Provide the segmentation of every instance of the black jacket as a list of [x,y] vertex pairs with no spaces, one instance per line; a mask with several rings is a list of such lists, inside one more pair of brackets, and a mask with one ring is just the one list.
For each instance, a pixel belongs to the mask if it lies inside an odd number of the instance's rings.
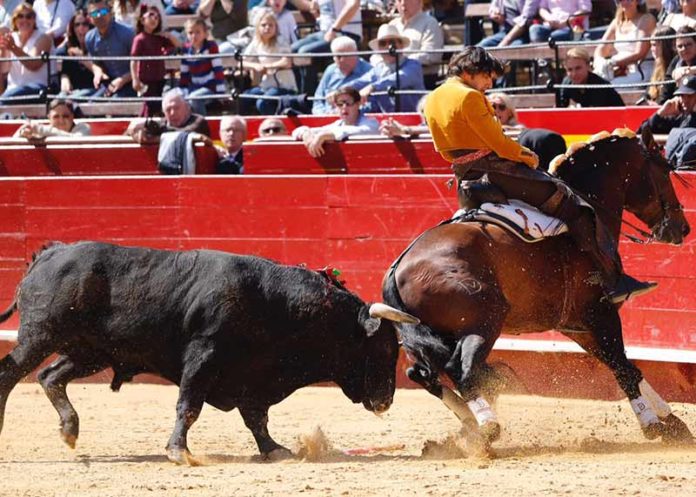
[[[575,88],[560,89],[560,105],[563,107],[568,107],[571,99],[583,107],[623,107],[625,105],[620,95],[612,88],[599,88],[595,89]],[[609,82],[594,73],[590,73],[586,85],[606,85],[610,84]],[[566,76],[561,83],[564,85],[569,85],[573,84],[569,77]]]
[[653,134],[668,134],[673,128],[696,128],[696,112],[690,113],[668,118],[660,116],[656,113],[644,121],[639,128],[638,133],[640,134],[645,127],[649,127]]

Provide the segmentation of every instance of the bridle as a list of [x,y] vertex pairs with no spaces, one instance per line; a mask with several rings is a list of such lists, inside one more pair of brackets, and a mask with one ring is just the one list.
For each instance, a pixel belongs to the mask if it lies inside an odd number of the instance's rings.
[[[670,202],[664,199],[663,189],[657,185],[654,175],[650,174],[649,178],[655,192],[657,192],[660,208],[663,215],[653,230],[649,232],[622,218],[621,222],[636,231],[642,238],[626,233],[622,231],[621,234],[634,243],[647,244],[654,242],[656,238],[654,234],[669,221],[671,212],[681,212],[684,206],[678,202]],[[686,187],[691,187],[691,184],[680,174],[675,170],[671,168],[670,172],[672,172],[679,182]],[[655,161],[647,149],[641,142],[641,153],[646,161]],[[670,173],[668,172],[668,177],[668,181]]]

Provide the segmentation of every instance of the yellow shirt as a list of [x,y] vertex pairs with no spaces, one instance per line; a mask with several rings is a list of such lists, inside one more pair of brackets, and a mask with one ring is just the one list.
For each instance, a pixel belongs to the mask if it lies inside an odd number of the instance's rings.
[[455,158],[449,151],[460,149],[478,150],[487,149],[496,153],[499,157],[525,163],[531,167],[536,167],[538,161],[533,153],[505,135],[492,107],[483,93],[466,85],[458,77],[450,77],[446,82],[432,92],[426,99],[424,110],[425,118],[431,133],[436,149],[446,160],[451,161]]

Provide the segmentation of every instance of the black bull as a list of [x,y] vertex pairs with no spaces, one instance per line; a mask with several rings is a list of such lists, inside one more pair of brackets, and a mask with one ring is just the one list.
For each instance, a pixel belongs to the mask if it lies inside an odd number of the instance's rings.
[[378,413],[387,409],[393,400],[398,343],[392,321],[417,322],[416,318],[381,304],[367,305],[340,284],[316,272],[298,267],[280,265],[265,259],[204,250],[181,252],[122,247],[101,243],[85,242],[69,245],[55,244],[37,255],[20,284],[15,302],[0,318],[3,322],[18,308],[20,316],[17,346],[0,363],[0,431],[8,395],[17,382],[54,352],[61,356],[39,373],[39,381],[60,416],[62,438],[73,448],[79,432],[79,419],[65,392],[68,382],[110,367],[114,370],[113,390],[139,373],[154,373],[180,386],[175,427],[167,446],[168,458],[179,463],[195,463],[187,448],[187,433],[206,402],[226,412],[237,407],[263,455],[288,451],[272,439],[267,430],[268,410],[297,389],[316,382],[333,381],[339,385],[347,397]]

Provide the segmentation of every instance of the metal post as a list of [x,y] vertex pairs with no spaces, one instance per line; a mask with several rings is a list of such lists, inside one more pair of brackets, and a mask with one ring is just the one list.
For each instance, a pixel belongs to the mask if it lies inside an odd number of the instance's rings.
[[41,54],[41,60],[47,64],[47,81],[46,90],[39,93],[40,102],[41,100],[45,105],[46,116],[48,114],[49,106],[49,99],[47,98],[51,85],[51,81],[52,77],[50,55],[48,52],[44,51]]
[[396,82],[395,105],[395,111],[400,113],[401,109],[400,95],[399,90],[401,89],[400,82],[399,70],[400,66],[399,54],[394,43],[392,42],[389,47],[389,55],[393,56],[395,57],[396,73]]
[[554,52],[554,70],[551,74],[552,77],[547,86],[550,90],[554,91],[555,97],[555,107],[561,107],[561,103],[560,90],[555,88],[555,83],[563,81],[558,81],[559,79],[561,63],[560,60],[560,52],[559,48],[557,44],[554,39],[549,39],[549,46]]

